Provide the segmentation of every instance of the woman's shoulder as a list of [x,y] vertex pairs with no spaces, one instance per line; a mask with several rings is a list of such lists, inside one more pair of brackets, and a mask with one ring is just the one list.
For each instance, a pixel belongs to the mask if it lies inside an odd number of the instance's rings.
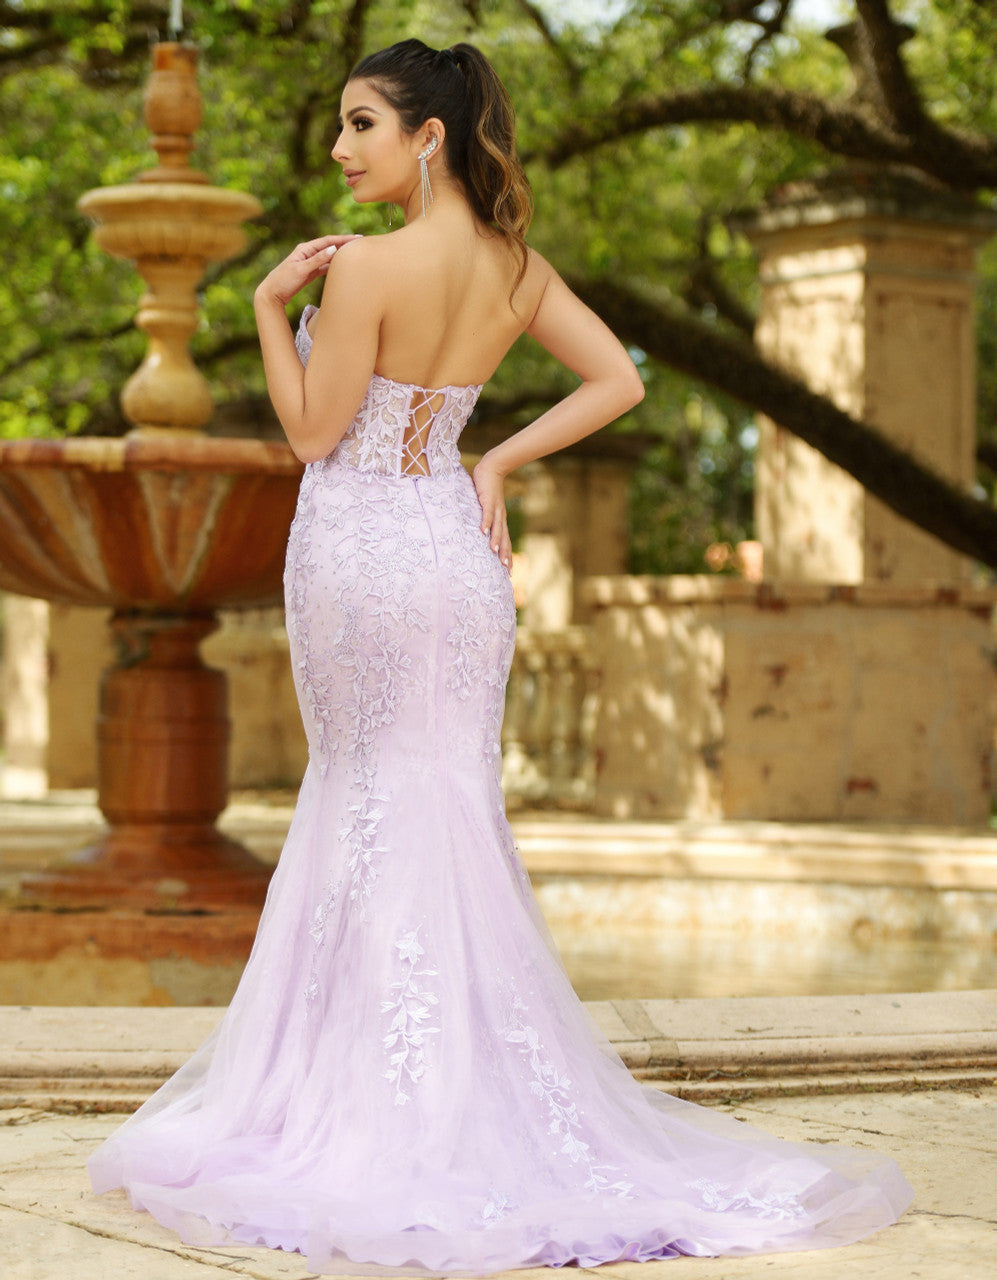
[[383,243],[391,237],[376,235],[362,235],[340,246],[330,262],[322,297],[329,295],[350,306],[361,302],[366,306],[381,306],[389,295],[393,274],[398,270],[393,255]]
[[557,277],[557,272],[549,262],[536,250],[531,247],[527,247],[526,268],[524,275],[524,281],[528,280],[533,284],[542,288],[546,286],[550,280]]
[[529,322],[536,313],[551,281],[559,278],[557,272],[545,258],[532,247],[528,247],[522,276],[516,289],[515,302],[516,310]]
[[418,246],[402,234],[403,228],[393,232],[361,236],[345,245],[337,253],[330,268],[343,278],[361,284],[365,290],[377,289],[380,283],[388,289],[419,262]]
[[330,271],[345,274],[349,271],[354,272],[370,266],[377,256],[376,249],[376,236],[357,235],[355,238],[339,246],[330,264]]

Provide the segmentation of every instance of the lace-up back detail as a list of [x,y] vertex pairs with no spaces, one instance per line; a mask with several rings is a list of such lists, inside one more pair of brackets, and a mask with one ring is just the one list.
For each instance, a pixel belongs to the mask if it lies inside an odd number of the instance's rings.
[[423,388],[418,388],[413,390],[410,404],[410,423],[402,437],[401,475],[425,475],[430,473],[427,450],[437,415],[446,403],[445,391],[434,392]]
[[[413,477],[447,475],[461,469],[458,441],[480,394],[481,386],[449,386],[431,389],[396,381],[374,373],[357,415],[332,453],[318,467],[333,461],[363,471],[384,475]],[[296,348],[306,366],[313,343],[305,325],[316,308],[306,306],[296,337]]]

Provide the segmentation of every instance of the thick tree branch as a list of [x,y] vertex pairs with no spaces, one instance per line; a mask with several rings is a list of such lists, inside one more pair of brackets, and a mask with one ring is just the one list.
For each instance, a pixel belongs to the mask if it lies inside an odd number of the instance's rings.
[[259,350],[259,338],[256,330],[252,329],[239,333],[231,333],[210,347],[199,350],[196,354],[196,364],[202,368],[211,368],[233,356],[248,350]]
[[[94,2],[71,5],[50,6],[26,9],[21,4],[0,3],[0,28],[31,32],[37,35],[51,35],[68,44],[81,28],[118,20],[120,15],[116,5],[100,0]],[[147,30],[151,27],[165,26],[169,8],[168,0],[158,4],[135,4],[130,7],[127,16],[128,27],[140,26]]]
[[41,60],[41,55],[47,55],[62,46],[62,38],[52,35],[41,37],[15,45],[0,48],[0,65],[13,64],[12,69],[18,69],[22,66],[35,65]]
[[717,314],[749,338],[753,336],[757,318],[723,280],[718,271],[716,262],[708,256],[702,256],[692,263],[682,285],[682,298],[693,311],[700,311],[711,306]]
[[[96,342],[105,344],[134,329],[134,316],[129,316],[128,320],[113,327],[101,326],[80,328],[58,334],[58,347],[63,348],[69,345],[83,345]],[[0,368],[0,379],[5,378],[37,360],[52,356],[53,352],[53,343],[47,339],[26,348]]]
[[573,87],[577,87],[581,77],[581,70],[563,44],[554,33],[544,14],[532,0],[518,0],[519,6],[540,35],[544,43],[561,63],[565,70]]
[[858,479],[868,491],[896,512],[958,551],[997,568],[997,511],[936,475],[885,438],[876,428],[852,417],[785,370],[766,361],[752,345],[689,316],[657,304],[629,288],[607,280],[571,279],[571,286],[624,340],[637,344],[651,356],[709,384],[776,421]]
[[295,126],[290,135],[290,169],[301,180],[307,179],[312,170],[309,160],[309,140],[316,113],[320,102],[320,95],[314,92],[308,92],[296,110]]
[[976,448],[976,461],[997,477],[997,442],[989,441],[980,441]]
[[[4,52],[4,59],[11,70],[30,65],[32,53],[37,59],[39,43],[44,41],[50,52],[65,49],[92,27],[105,23],[120,25],[125,37],[123,48],[114,54],[104,51],[105,58],[119,66],[129,63],[135,55],[148,47],[150,32],[158,31],[165,38],[169,6],[168,0],[130,5],[124,15],[111,0],[93,0],[93,3],[63,4],[27,9],[18,4],[0,3],[0,29],[12,34],[23,33],[22,42],[8,44]],[[225,6],[225,21],[251,34],[272,37],[269,17],[257,14],[252,6]],[[312,4],[306,0],[288,6],[283,29],[292,37],[303,18],[310,14]],[[373,0],[356,0],[365,6]]]
[[499,421],[508,421],[528,412],[535,417],[548,409],[561,398],[564,393],[549,385],[522,389],[512,394],[502,395],[487,392],[476,405],[474,421],[477,425],[481,426]]
[[373,0],[354,0],[346,16],[343,32],[342,47],[342,75],[344,79],[359,59],[361,55],[366,27],[367,12]]
[[687,266],[685,276],[681,286],[681,296],[692,311],[700,312],[709,307],[749,338],[754,334],[757,318],[722,278],[717,260],[710,254],[709,243],[713,219],[705,212],[699,219],[696,257]]
[[930,123],[920,97],[909,76],[900,49],[912,33],[911,28],[895,22],[885,0],[856,0],[863,51],[880,90],[881,98],[895,128],[915,136],[920,135]]
[[543,158],[554,168],[592,149],[657,127],[703,123],[749,122],[764,128],[781,129],[795,136],[816,142],[833,154],[866,161],[914,166],[956,189],[970,190],[997,185],[997,141],[988,137],[949,130],[938,130],[944,145],[906,136],[876,121],[868,109],[851,102],[832,103],[810,94],[771,86],[713,85],[700,88],[625,99],[596,119],[574,122],[526,159]]
[[742,76],[747,80],[752,73],[755,61],[762,50],[771,43],[775,36],[782,33],[792,5],[792,0],[777,0],[776,6],[771,12],[767,12],[767,6],[756,6],[761,12],[753,11],[747,19],[759,26],[760,30],[747,52],[742,64]]

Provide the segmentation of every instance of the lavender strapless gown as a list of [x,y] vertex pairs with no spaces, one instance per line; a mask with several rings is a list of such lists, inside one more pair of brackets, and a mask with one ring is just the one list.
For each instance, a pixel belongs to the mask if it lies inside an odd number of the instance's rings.
[[[480,508],[456,445],[480,389],[452,387],[430,394],[421,439],[405,444],[420,389],[375,376],[354,422],[332,455],[306,469],[287,553],[286,602],[294,672],[311,753],[296,812],[242,980],[222,1023],[192,1059],[92,1156],[89,1166],[95,1191],[125,1186],[133,1203],[196,1245],[247,1243],[303,1252],[314,1271],[476,1274],[526,1266],[811,1249],[851,1242],[897,1219],[911,1193],[894,1162],[865,1151],[781,1142],[731,1118],[639,1085],[592,1024],[556,957],[506,823],[500,783],[499,731],[516,624],[509,578],[480,530]],[[302,321],[297,345],[304,361],[310,346]]]

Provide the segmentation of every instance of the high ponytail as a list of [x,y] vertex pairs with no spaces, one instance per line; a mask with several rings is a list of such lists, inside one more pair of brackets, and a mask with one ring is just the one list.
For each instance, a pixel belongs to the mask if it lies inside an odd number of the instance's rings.
[[514,295],[527,269],[526,233],[534,207],[528,180],[516,154],[515,115],[508,93],[488,59],[472,45],[463,42],[436,52],[417,39],[406,40],[363,58],[353,69],[349,78],[369,81],[399,115],[403,129],[414,134],[428,118],[439,117],[446,130],[446,157],[450,173],[460,182],[475,216],[505,237],[519,259],[519,270],[513,288]]

